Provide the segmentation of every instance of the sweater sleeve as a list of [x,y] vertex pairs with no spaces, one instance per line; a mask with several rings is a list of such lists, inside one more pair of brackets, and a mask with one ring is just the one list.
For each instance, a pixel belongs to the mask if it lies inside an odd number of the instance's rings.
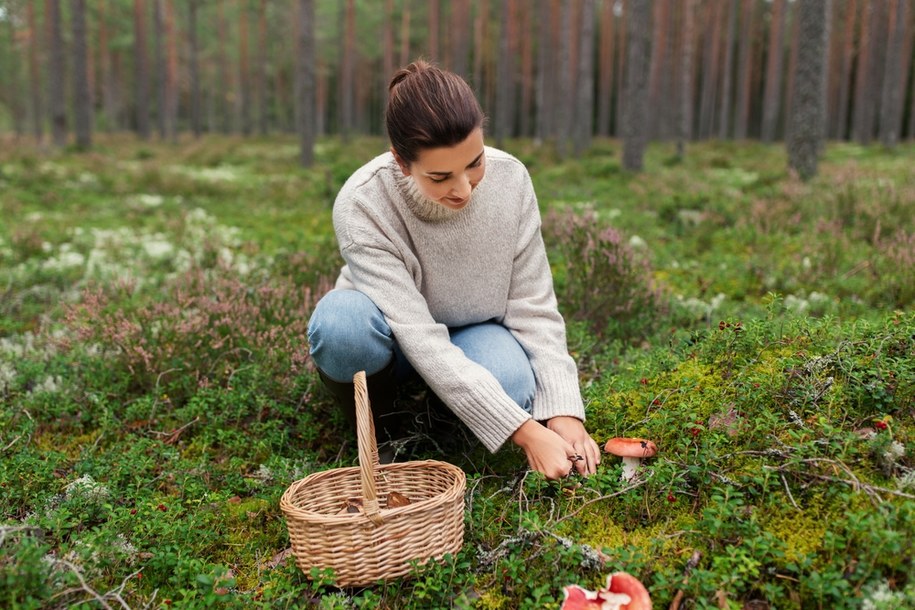
[[434,320],[405,263],[392,243],[386,241],[376,232],[361,234],[355,237],[350,232],[338,230],[338,237],[351,280],[356,289],[368,296],[384,314],[401,349],[413,366],[430,387],[471,430],[491,452],[495,452],[530,416],[507,395],[497,380],[487,369],[467,358],[460,349],[451,343],[447,327]]
[[578,380],[577,366],[568,351],[564,319],[559,312],[552,282],[552,275],[542,236],[539,209],[529,176],[525,189],[525,208],[521,223],[504,324],[510,329],[529,356],[537,383],[537,390],[533,405],[533,417],[538,420],[545,420],[558,416],[573,416],[584,420],[585,416]]

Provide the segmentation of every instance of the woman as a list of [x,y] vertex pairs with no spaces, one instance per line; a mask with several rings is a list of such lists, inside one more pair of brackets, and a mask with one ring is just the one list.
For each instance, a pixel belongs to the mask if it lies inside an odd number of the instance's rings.
[[377,432],[395,438],[403,432],[397,423],[388,424],[397,385],[414,371],[493,453],[510,439],[525,451],[530,467],[554,479],[570,474],[573,468],[583,475],[594,474],[601,451],[583,426],[584,413],[575,364],[568,352],[564,322],[557,309],[550,270],[540,230],[540,214],[530,178],[522,163],[507,153],[483,145],[484,115],[470,87],[458,76],[420,60],[399,71],[391,80],[385,118],[392,149],[356,171],[343,186],[334,204],[333,223],[345,265],[334,288],[318,303],[309,325],[310,352],[324,382],[353,418],[353,373],[365,369]]

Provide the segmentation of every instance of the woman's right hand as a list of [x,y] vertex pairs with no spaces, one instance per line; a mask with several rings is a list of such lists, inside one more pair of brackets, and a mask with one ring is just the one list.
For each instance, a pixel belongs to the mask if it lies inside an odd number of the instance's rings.
[[574,465],[575,449],[565,440],[561,436],[534,420],[528,420],[517,429],[512,436],[512,441],[525,451],[529,465],[532,469],[542,473],[549,479],[559,479],[569,475]]

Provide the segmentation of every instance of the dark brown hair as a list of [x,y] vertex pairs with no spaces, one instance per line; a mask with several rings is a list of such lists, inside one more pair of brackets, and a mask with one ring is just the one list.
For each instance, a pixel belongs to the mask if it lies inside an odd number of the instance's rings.
[[470,86],[457,74],[443,70],[425,61],[420,59],[399,70],[393,77],[389,86],[389,98],[385,113],[386,128],[393,148],[403,161],[411,163],[417,160],[421,149],[453,146],[465,140],[473,130],[483,126],[485,116]]

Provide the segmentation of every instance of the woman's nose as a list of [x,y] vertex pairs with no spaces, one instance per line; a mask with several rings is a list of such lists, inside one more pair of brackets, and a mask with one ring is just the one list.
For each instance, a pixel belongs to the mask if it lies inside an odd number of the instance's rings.
[[458,180],[453,190],[455,196],[462,199],[467,197],[471,194],[472,186],[469,177],[464,173]]

